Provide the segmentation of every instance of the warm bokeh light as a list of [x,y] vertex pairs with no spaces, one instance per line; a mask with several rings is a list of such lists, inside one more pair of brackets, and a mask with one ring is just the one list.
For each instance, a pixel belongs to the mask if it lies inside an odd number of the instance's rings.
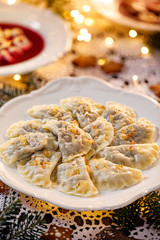
[[71,16],[74,17],[74,18],[79,16],[79,11],[77,10],[72,10],[70,13]]
[[111,37],[107,37],[105,40],[106,45],[108,46],[112,46],[114,42],[114,41]]
[[133,75],[132,77],[133,85],[136,86],[137,85],[138,77],[137,75]]
[[84,16],[82,15],[78,15],[78,16],[74,18],[74,21],[79,24],[83,23],[84,19]]
[[114,0],[105,0],[108,5],[115,3],[114,2]]
[[133,75],[132,78],[132,80],[137,81],[138,80],[138,76],[137,75]]
[[7,1],[8,5],[12,5],[16,3],[16,0],[9,0]]
[[83,34],[82,36],[81,34],[77,36],[78,41],[83,41],[84,39]]
[[97,60],[97,64],[102,66],[103,65],[105,64],[106,60],[103,58],[101,58]]
[[64,18],[68,20],[69,20],[71,16],[69,11],[65,11],[63,14]]
[[83,41],[84,39],[85,42],[89,42],[91,39],[91,34],[87,32],[89,31],[85,28],[81,28],[83,29],[80,29],[80,33],[77,37],[77,38],[79,41]]
[[137,32],[135,30],[131,30],[129,31],[129,35],[131,38],[135,38],[137,36]]
[[83,37],[84,37],[84,41],[86,42],[90,42],[91,38],[91,34],[90,33],[86,33]]
[[88,30],[84,28],[80,29],[80,34],[84,35],[84,34],[88,33]]
[[88,26],[92,26],[94,24],[94,20],[91,18],[86,18],[85,21],[85,25]]
[[141,51],[142,54],[147,55],[149,52],[149,48],[146,46],[142,46]]
[[21,75],[19,74],[15,74],[13,77],[13,78],[15,81],[19,81],[21,79]]
[[83,9],[85,12],[89,12],[91,9],[92,8],[88,5],[85,5],[84,4]]

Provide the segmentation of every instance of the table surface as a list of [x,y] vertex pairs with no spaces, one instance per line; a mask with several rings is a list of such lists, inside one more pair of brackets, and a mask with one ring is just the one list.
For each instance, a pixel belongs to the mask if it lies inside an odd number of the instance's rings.
[[[20,81],[14,81],[13,76],[6,76],[0,77],[0,105],[17,96],[39,88],[50,81],[65,76],[83,76],[81,75],[95,76],[103,79],[117,87],[133,92],[137,92],[145,94],[153,98],[159,102],[160,92],[160,70],[159,66],[160,60],[160,46],[154,45],[154,40],[155,36],[160,38],[158,33],[145,32],[137,31],[138,35],[134,38],[129,37],[129,28],[114,23],[100,15],[94,8],[89,1],[85,0],[77,1],[60,1],[28,1],[24,1],[42,8],[49,8],[61,15],[70,26],[73,36],[73,40],[71,48],[65,55],[55,62],[53,62],[46,66],[36,69],[32,72],[22,75]],[[65,239],[96,239],[96,234],[100,232],[102,229],[111,224],[111,218],[110,211],[89,211],[85,212],[66,210],[18,192],[0,182],[0,210],[3,211],[4,205],[4,199],[20,199],[22,206],[22,210],[28,214],[35,211],[43,211],[43,215],[47,222],[47,228],[43,231],[42,239],[64,239],[62,234],[66,235]],[[160,234],[158,230],[144,222],[142,226],[139,226],[134,230],[130,232],[130,237],[137,239],[143,239],[147,240],[160,238]],[[86,19],[91,19],[92,24],[89,26],[85,23],[77,24],[69,13],[74,9],[78,9]],[[86,27],[91,35],[90,41],[82,41],[77,38],[80,34],[80,30]],[[54,226],[58,226],[62,236],[55,237]],[[145,55],[142,51],[142,46],[147,46],[149,53]],[[82,7],[88,5],[91,7],[90,12],[84,11]],[[115,69],[111,69],[109,62],[113,63]],[[68,235],[63,231],[68,229]]]

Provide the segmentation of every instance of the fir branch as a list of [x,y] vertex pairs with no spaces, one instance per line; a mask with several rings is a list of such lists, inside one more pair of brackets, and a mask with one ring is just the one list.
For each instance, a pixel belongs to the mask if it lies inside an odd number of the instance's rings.
[[32,212],[30,211],[26,212],[22,212],[22,204],[20,200],[18,199],[11,199],[9,202],[5,201],[4,208],[4,210],[0,212],[0,232],[1,240],[35,240],[40,239],[41,234],[42,234],[47,227],[45,223],[45,221],[42,216],[42,212],[38,213],[37,211]]
[[4,207],[3,211],[0,211],[0,223],[7,220],[11,220],[16,216],[14,215],[18,215],[22,206],[22,205],[19,199],[11,198],[9,202],[8,203],[6,198],[4,204]]
[[64,11],[68,10],[68,7],[70,10],[71,1],[69,0],[47,0],[48,4],[48,5],[52,11],[53,11],[59,15],[63,18],[64,18]]
[[129,235],[132,230],[135,230],[136,227],[143,225],[144,220],[146,220],[147,224],[148,224],[158,230],[160,229],[160,195],[159,193],[155,191],[156,192],[152,192],[127,206],[118,210],[113,211],[113,213],[111,213],[112,217],[112,226],[116,228],[121,229],[124,234]]
[[[22,240],[26,240],[31,239],[35,240],[39,239],[41,235],[46,227],[44,219],[41,217],[41,213],[38,213],[37,211],[29,214],[27,213],[22,213],[17,221],[14,222],[12,228],[12,232],[11,232],[9,240],[18,240],[16,239]],[[16,229],[15,227],[15,223],[17,227]]]
[[144,197],[142,203],[142,217],[144,217],[149,225],[159,230],[160,228],[160,195],[159,193],[155,191],[156,192],[152,192]]
[[7,235],[11,228],[12,222],[19,213],[22,206],[22,205],[19,199],[17,199],[11,198],[8,203],[6,198],[4,203],[4,207],[3,211],[0,212],[0,235],[2,239],[3,240],[3,236],[5,237]]
[[145,43],[151,47],[151,48],[155,49],[159,49],[160,51],[160,33],[156,32],[155,34],[152,34],[146,37]]
[[48,7],[50,7],[54,4],[55,0],[46,0],[47,6]]
[[141,208],[141,198],[133,203],[123,208],[118,209],[120,210],[115,210],[112,214],[111,212],[112,218],[112,226],[122,230],[123,233],[127,235],[131,234],[130,233],[130,231],[135,230],[136,227],[139,226],[143,225],[144,221],[143,220],[140,216]]
[[5,101],[1,99],[0,100],[0,108],[5,102]]

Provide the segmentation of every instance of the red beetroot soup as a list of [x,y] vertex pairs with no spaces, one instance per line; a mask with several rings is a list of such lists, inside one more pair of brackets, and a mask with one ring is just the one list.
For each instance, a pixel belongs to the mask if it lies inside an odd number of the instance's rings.
[[[23,38],[26,39],[29,43],[29,47],[27,48],[21,48],[21,45],[17,47],[18,46],[14,44],[13,36],[8,38],[6,37],[4,41],[10,41],[11,43],[10,47],[5,46],[1,46],[3,45],[3,42],[0,42],[0,66],[4,66],[19,63],[25,61],[36,56],[43,50],[44,46],[44,41],[42,37],[36,32],[26,27],[20,25],[7,23],[0,23],[0,30],[1,28],[2,32],[5,32],[6,29],[10,29],[12,31],[16,28],[20,29],[22,32]],[[9,50],[14,49],[15,49],[15,46],[16,46],[16,52],[12,52]],[[20,39],[18,35],[22,35],[18,33],[17,38],[18,39]],[[1,54],[2,52],[3,50],[3,54]]]

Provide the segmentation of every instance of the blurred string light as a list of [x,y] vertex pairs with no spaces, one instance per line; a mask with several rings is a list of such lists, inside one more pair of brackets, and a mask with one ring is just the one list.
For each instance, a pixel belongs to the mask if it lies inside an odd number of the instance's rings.
[[77,37],[78,40],[81,41],[90,42],[91,38],[91,35],[86,28],[81,28],[83,29],[80,29],[79,33],[80,33]]
[[[81,14],[78,10],[74,9],[70,12],[70,16],[73,17],[75,23],[80,24],[84,23],[87,27],[92,26],[94,22],[93,18],[89,18],[88,16],[88,18]],[[78,41],[82,41],[89,42],[91,41],[91,32],[90,34],[86,28],[82,28],[82,30],[81,28],[77,37]],[[83,11],[88,12],[92,9],[91,8],[89,5],[84,5],[83,7]]]
[[77,36],[78,41],[83,41],[84,39],[83,34],[82,36],[81,34]]
[[72,10],[70,13],[70,15],[74,18],[79,16],[80,14],[78,10]]
[[21,80],[21,75],[19,74],[15,74],[13,77],[14,80],[17,81]]
[[106,60],[107,59],[101,58],[97,60],[97,64],[101,66],[105,64]]
[[16,3],[16,0],[9,0],[7,1],[8,5],[12,5]]
[[88,5],[85,5],[84,4],[83,9],[85,12],[89,12],[91,9],[92,8]]
[[63,14],[63,15],[66,20],[70,20],[70,18],[71,16],[69,11],[65,11]]
[[78,16],[74,18],[74,21],[78,24],[80,24],[84,22],[84,16],[80,14]]
[[72,10],[70,13],[70,14],[74,19],[74,21],[78,24],[80,24],[84,22],[84,16],[81,14],[80,13],[78,10]]
[[141,52],[143,55],[147,55],[149,52],[149,48],[146,46],[142,46],[141,48]]
[[105,37],[105,42],[107,46],[113,46],[114,42],[113,38],[109,37],[107,37],[106,39]]
[[132,39],[133,38],[137,37],[137,32],[135,30],[131,30],[129,31],[129,35]]
[[80,34],[84,35],[89,32],[88,31],[88,30],[84,28],[80,29]]
[[86,42],[90,42],[91,38],[91,34],[89,33],[88,33],[84,35],[84,41]]
[[86,26],[92,26],[94,24],[94,20],[91,18],[86,18],[84,23],[85,23]]
[[108,5],[113,4],[114,0],[106,0],[106,1]]
[[136,86],[138,81],[138,76],[137,75],[133,75],[132,77],[133,85]]

